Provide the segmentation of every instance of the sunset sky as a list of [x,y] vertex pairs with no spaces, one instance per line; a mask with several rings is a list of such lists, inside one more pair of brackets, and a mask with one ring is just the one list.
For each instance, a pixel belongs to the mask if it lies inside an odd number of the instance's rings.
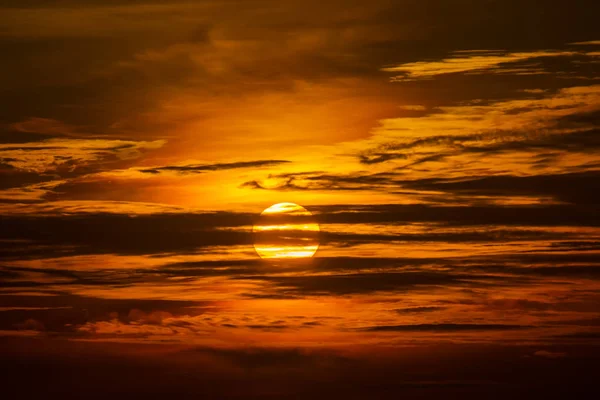
[[[64,398],[155,397],[260,399],[495,398],[517,397],[573,398],[598,386],[600,357],[600,3],[596,0],[353,0],[339,1],[211,0],[162,2],[151,0],[2,0],[0,7],[0,377],[2,390],[28,397],[60,393]],[[253,245],[258,236],[287,243],[303,236],[307,246],[285,251],[314,257],[261,259]],[[277,202],[303,206],[283,218],[292,238],[260,214]],[[262,248],[261,255],[281,252]]]

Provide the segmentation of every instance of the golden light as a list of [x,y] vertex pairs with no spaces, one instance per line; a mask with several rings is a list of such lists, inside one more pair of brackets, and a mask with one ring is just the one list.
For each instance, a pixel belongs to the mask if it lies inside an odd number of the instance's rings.
[[254,247],[261,258],[266,259],[289,258],[298,258],[313,257],[319,246],[319,226],[311,213],[302,206],[292,203],[278,203],[264,210],[253,227],[254,241]]

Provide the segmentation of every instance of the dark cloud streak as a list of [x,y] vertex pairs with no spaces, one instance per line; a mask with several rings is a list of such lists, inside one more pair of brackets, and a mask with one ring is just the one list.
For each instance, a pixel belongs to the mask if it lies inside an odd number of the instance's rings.
[[247,168],[256,168],[274,166],[289,163],[289,161],[283,160],[259,160],[255,161],[236,162],[228,163],[206,164],[198,164],[174,166],[166,166],[143,169],[139,170],[144,173],[154,174],[158,174],[162,172],[175,172],[184,174],[187,173],[200,173],[223,170]]

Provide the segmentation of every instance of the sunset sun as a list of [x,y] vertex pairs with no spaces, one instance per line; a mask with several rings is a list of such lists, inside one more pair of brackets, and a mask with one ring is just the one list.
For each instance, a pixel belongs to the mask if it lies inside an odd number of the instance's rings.
[[319,246],[319,226],[311,213],[302,206],[292,203],[279,203],[269,207],[262,212],[253,227],[254,241],[254,247],[261,258],[266,259],[291,258],[302,258],[313,257]]

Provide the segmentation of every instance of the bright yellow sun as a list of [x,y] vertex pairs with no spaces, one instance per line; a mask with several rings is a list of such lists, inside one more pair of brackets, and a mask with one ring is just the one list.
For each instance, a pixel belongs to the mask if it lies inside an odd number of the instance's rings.
[[254,241],[254,247],[261,258],[266,259],[289,258],[298,258],[313,257],[319,246],[319,226],[310,212],[303,207],[293,203],[278,203],[264,210],[253,227]]

